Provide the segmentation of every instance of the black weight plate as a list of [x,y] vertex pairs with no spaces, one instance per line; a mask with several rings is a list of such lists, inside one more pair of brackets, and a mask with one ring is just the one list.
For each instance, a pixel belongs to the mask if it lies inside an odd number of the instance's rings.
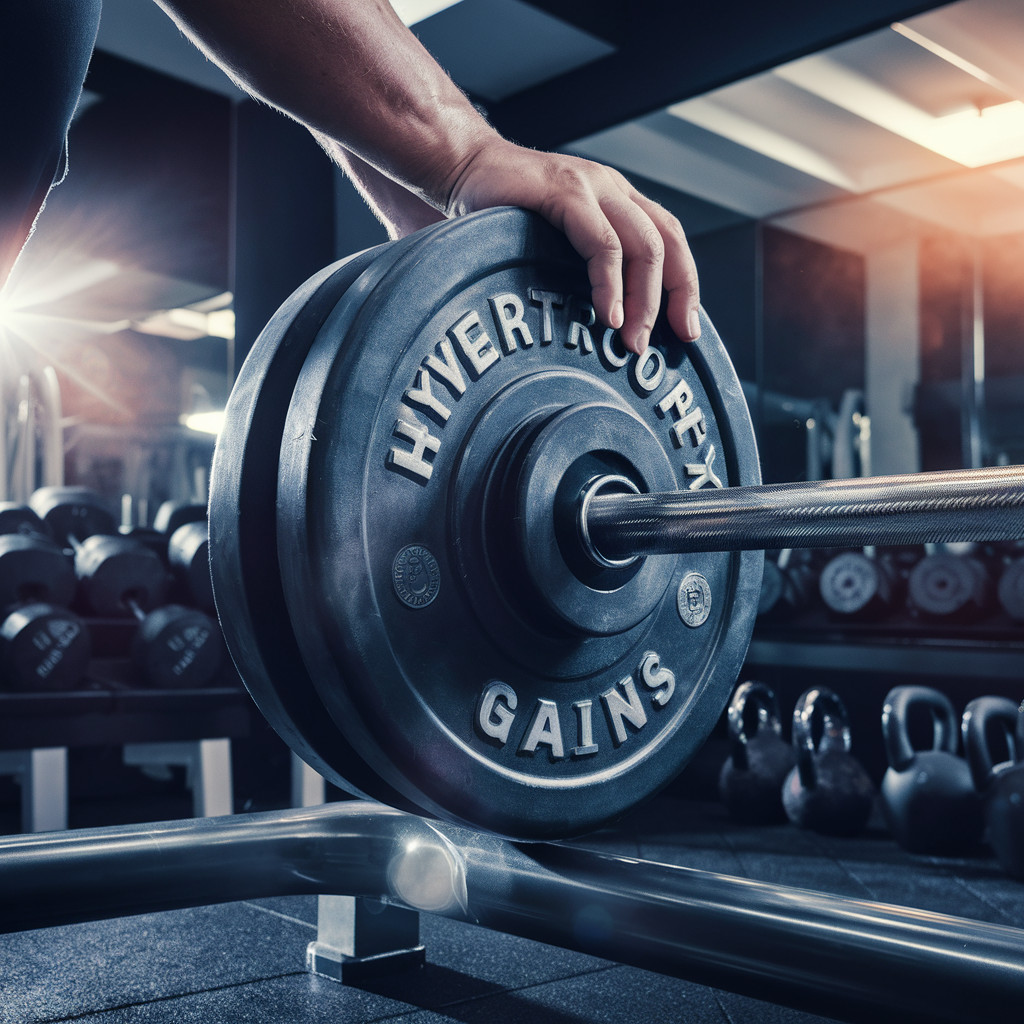
[[[520,424],[579,404],[604,403],[634,418],[637,446],[658,445],[678,486],[757,484],[760,476],[750,421],[734,371],[710,322],[703,318],[701,341],[685,346],[659,320],[643,369],[590,319],[586,267],[561,235],[535,215],[500,208],[425,229],[386,269],[342,334],[326,321],[298,377],[283,433],[278,492],[278,546],[287,608],[307,669],[345,744],[332,759],[339,775],[370,778],[360,789],[383,800],[396,791],[424,812],[517,838],[542,839],[581,833],[615,817],[672,778],[705,740],[726,702],[749,642],[762,574],[762,552],[670,556],[669,582],[649,615],[619,634],[582,635],[550,621],[534,582],[511,580],[504,550],[517,544],[514,529],[481,529],[480,511],[489,516],[492,459],[514,458]],[[610,462],[632,472],[630,451],[604,452]]]
[[213,460],[209,514],[211,571],[216,605],[229,652],[254,700],[273,727],[300,757],[332,782],[341,782],[331,764],[340,737],[326,712],[306,671],[291,629],[281,587],[276,546],[277,459],[285,417],[294,384],[311,345],[327,316],[375,259],[387,258],[391,245],[382,245],[332,265],[308,280],[287,299],[258,338],[242,366],[226,408],[226,415]]

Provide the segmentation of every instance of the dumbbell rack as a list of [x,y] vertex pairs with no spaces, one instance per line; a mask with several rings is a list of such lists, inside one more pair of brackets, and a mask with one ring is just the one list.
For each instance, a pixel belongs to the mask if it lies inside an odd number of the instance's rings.
[[158,691],[133,688],[123,678],[126,668],[114,660],[100,659],[93,664],[90,688],[64,693],[0,693],[0,770],[22,777],[22,818],[24,831],[40,831],[67,826],[67,748],[109,745],[124,748],[126,763],[187,763],[193,768],[192,788],[196,814],[229,813],[231,797],[229,742],[250,735],[255,708],[235,675],[226,671],[222,685],[201,690]]
[[[889,1019],[908,1021],[1018,1020],[1024,989],[1022,932],[1011,928],[556,845],[519,845],[358,800],[318,808],[0,840],[0,930],[11,931],[209,903],[306,893],[321,894],[319,933],[307,954],[313,970],[347,980],[423,962],[416,914],[424,911],[850,1021]],[[582,920],[601,920],[601,928],[578,927]]]

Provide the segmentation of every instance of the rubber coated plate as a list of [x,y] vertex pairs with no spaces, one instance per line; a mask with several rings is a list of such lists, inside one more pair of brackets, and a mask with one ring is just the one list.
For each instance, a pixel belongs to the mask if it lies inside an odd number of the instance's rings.
[[[273,727],[300,757],[334,782],[342,783],[330,762],[341,739],[305,670],[287,615],[275,548],[277,459],[283,425],[295,381],[311,344],[327,315],[340,307],[347,292],[376,260],[387,258],[392,247],[385,245],[360,253],[325,269],[305,283],[285,302],[257,340],[240,371],[227,406],[225,422],[215,453],[211,478],[210,523],[211,570],[217,608],[231,657],[254,699]],[[359,306],[358,286],[350,301]],[[344,781],[351,789],[356,781],[350,777]]]
[[[639,490],[759,483],[759,469],[750,421],[734,371],[709,321],[698,344],[683,345],[659,322],[647,358],[627,357],[614,334],[594,325],[585,267],[560,234],[534,215],[501,208],[420,231],[365,290],[359,310],[335,311],[320,329],[297,380],[282,436],[278,489],[278,545],[285,601],[309,675],[344,742],[326,756],[341,777],[362,779],[359,789],[387,801],[395,791],[424,812],[517,838],[540,839],[579,834],[612,819],[671,779],[705,740],[724,706],[749,642],[762,573],[762,552],[669,556],[650,572],[656,592],[639,623],[613,614],[644,562],[610,579],[586,576],[590,593],[574,593],[568,577],[577,575],[556,537],[547,566],[518,546],[533,535],[507,517],[513,495],[529,517],[554,490],[540,473],[625,475]],[[554,615],[547,581],[573,595],[570,615]],[[584,405],[609,409],[607,431],[591,413],[567,415]]]

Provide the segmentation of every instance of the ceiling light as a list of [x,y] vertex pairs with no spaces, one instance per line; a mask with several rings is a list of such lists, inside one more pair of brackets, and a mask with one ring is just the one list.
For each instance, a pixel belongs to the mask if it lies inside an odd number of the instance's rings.
[[132,328],[138,332],[182,341],[195,340],[208,337],[227,339],[233,339],[235,331],[235,319],[234,312],[231,308],[206,311],[186,307],[159,311],[143,319],[132,323]]
[[222,429],[225,417],[225,410],[198,412],[184,415],[180,419],[181,424],[189,429],[197,432],[218,435]]
[[772,73],[796,86],[891,132],[967,167],[976,167],[1024,156],[1024,104],[1014,100],[985,108],[976,108],[936,117],[898,96],[878,83],[827,56],[818,55],[797,60],[775,69]]
[[405,25],[410,26],[426,19],[460,2],[460,0],[390,0],[391,5]]

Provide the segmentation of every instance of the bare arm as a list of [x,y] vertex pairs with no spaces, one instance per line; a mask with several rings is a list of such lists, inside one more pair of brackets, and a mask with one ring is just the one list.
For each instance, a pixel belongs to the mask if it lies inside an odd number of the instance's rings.
[[698,278],[681,226],[668,212],[637,192],[618,171],[577,158],[528,150],[503,139],[486,122],[383,0],[158,0],[193,40],[247,90],[305,124],[350,174],[393,234],[403,234],[437,218],[505,204],[534,209],[563,230],[587,262],[597,316],[606,324],[620,328],[625,345],[636,352],[645,348],[665,287],[670,325],[681,338],[697,337]]

